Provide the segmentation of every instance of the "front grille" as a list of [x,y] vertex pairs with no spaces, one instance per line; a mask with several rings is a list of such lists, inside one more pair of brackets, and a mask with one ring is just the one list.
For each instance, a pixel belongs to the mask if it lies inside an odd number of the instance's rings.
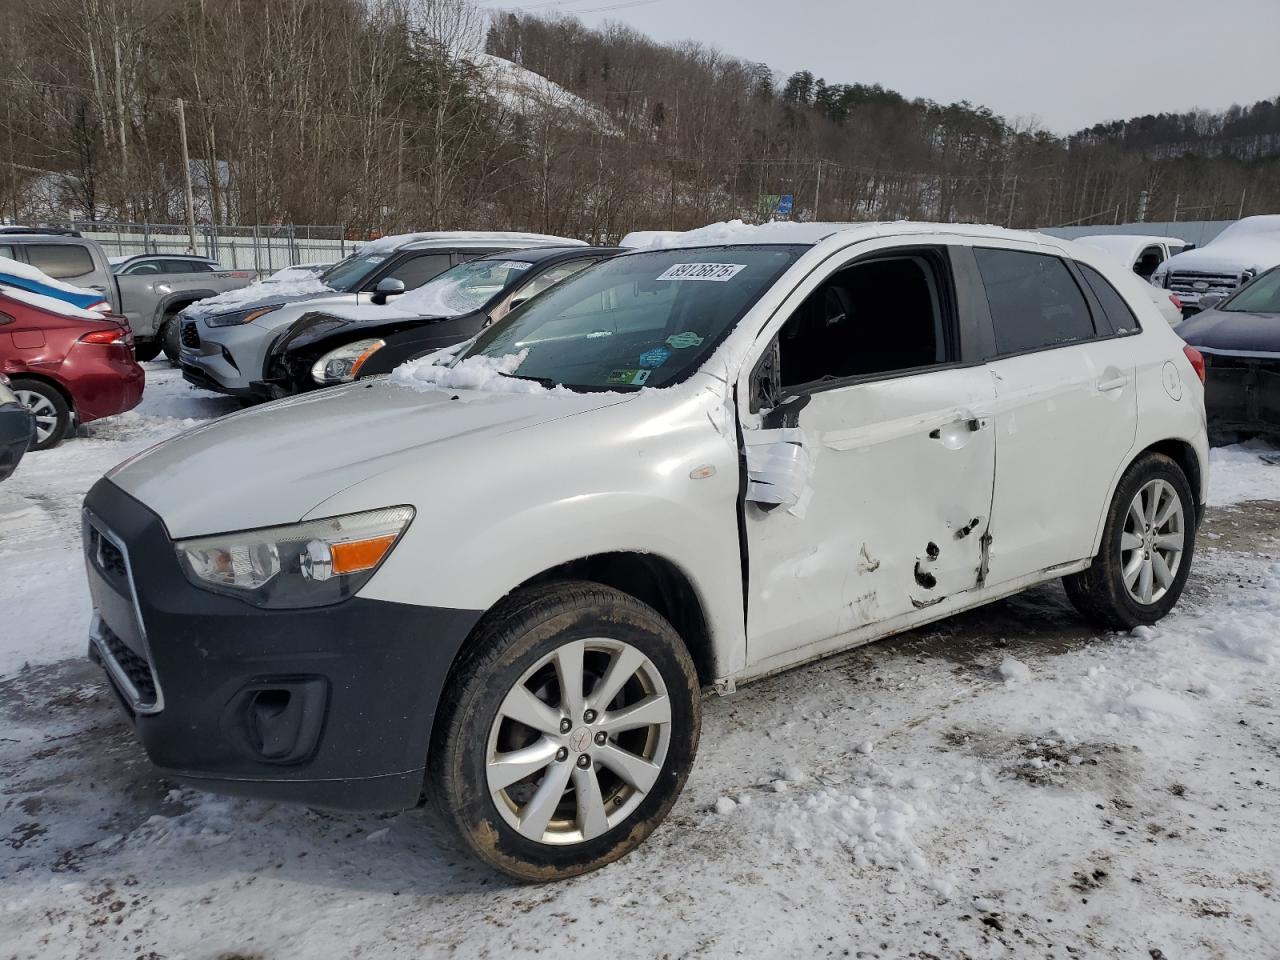
[[182,345],[194,349],[200,347],[201,342],[196,321],[186,320],[182,322],[180,333],[180,340]]
[[133,652],[105,623],[98,623],[98,637],[107,654],[112,658],[134,687],[137,694],[136,708],[143,709],[154,706],[157,700],[157,690],[150,664],[142,657]]
[[1241,283],[1241,274],[1213,273],[1189,271],[1176,271],[1170,274],[1169,287],[1171,291],[1180,295],[1189,294],[1200,296],[1211,294],[1227,295],[1234,291]]

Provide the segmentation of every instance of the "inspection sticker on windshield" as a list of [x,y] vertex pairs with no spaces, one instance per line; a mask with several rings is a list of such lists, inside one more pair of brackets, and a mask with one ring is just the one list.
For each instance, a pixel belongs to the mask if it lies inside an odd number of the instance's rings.
[[619,384],[644,385],[652,371],[648,369],[615,369],[608,376],[606,382],[612,384]]
[[662,366],[671,357],[671,351],[665,347],[656,347],[641,354],[639,359],[641,367],[650,368],[656,368]]
[[698,346],[703,343],[704,338],[691,331],[687,331],[667,337],[666,343],[670,346],[676,349],[683,349]]
[[720,282],[726,282],[745,268],[746,264],[712,263],[682,263],[673,265],[655,279],[660,280],[698,280]]

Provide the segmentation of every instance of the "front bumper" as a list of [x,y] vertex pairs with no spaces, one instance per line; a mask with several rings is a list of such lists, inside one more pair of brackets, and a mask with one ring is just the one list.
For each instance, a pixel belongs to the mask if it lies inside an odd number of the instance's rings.
[[[261,376],[263,361],[275,332],[252,323],[213,328],[198,317],[179,316],[180,360],[186,379],[201,386],[235,396],[253,397],[250,381]],[[185,374],[189,368],[199,378],[200,382]]]
[[1280,358],[1222,355],[1201,347],[1197,347],[1206,360],[1205,406],[1210,430],[1270,433],[1280,433]]
[[0,404],[0,481],[8,478],[14,472],[33,440],[35,431],[34,420],[27,409],[19,403]]
[[433,720],[451,662],[481,613],[354,598],[332,606],[302,610],[265,610],[196,588],[184,577],[164,525],[157,515],[105,479],[94,485],[85,501],[86,564],[94,610],[91,656],[106,667],[109,680],[153,763],[167,775],[202,789],[346,809],[393,810],[415,805],[420,798]]

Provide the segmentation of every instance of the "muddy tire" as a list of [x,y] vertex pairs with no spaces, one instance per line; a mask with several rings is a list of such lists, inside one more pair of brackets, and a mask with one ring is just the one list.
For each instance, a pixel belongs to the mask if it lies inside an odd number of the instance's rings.
[[1153,623],[1164,617],[1178,601],[1190,571],[1193,556],[1197,521],[1196,503],[1188,481],[1181,467],[1172,459],[1156,452],[1142,455],[1121,478],[1107,516],[1100,550],[1089,569],[1063,578],[1068,597],[1082,615],[1099,625],[1122,630]]
[[30,447],[33,452],[56,447],[71,431],[73,418],[69,405],[60,390],[45,381],[16,377],[12,381],[12,389],[20,402],[28,408],[35,420],[36,431]]
[[587,582],[562,582],[523,590],[503,600],[485,618],[468,649],[452,669],[433,732],[428,781],[433,800],[466,847],[488,864],[519,880],[529,882],[559,880],[594,870],[622,857],[645,840],[672,807],[691,769],[700,733],[700,687],[689,652],[671,625],[651,607],[620,591]]

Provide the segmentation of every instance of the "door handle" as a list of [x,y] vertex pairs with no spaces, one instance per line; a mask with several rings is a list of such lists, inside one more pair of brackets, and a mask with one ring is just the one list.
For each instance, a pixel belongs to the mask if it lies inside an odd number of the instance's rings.
[[937,440],[949,449],[959,449],[968,443],[970,435],[982,429],[986,424],[987,420],[976,418],[953,421],[941,427],[933,429],[929,434],[931,439]]
[[1126,373],[1097,382],[1097,387],[1100,392],[1108,392],[1121,389],[1129,384],[1131,379]]

